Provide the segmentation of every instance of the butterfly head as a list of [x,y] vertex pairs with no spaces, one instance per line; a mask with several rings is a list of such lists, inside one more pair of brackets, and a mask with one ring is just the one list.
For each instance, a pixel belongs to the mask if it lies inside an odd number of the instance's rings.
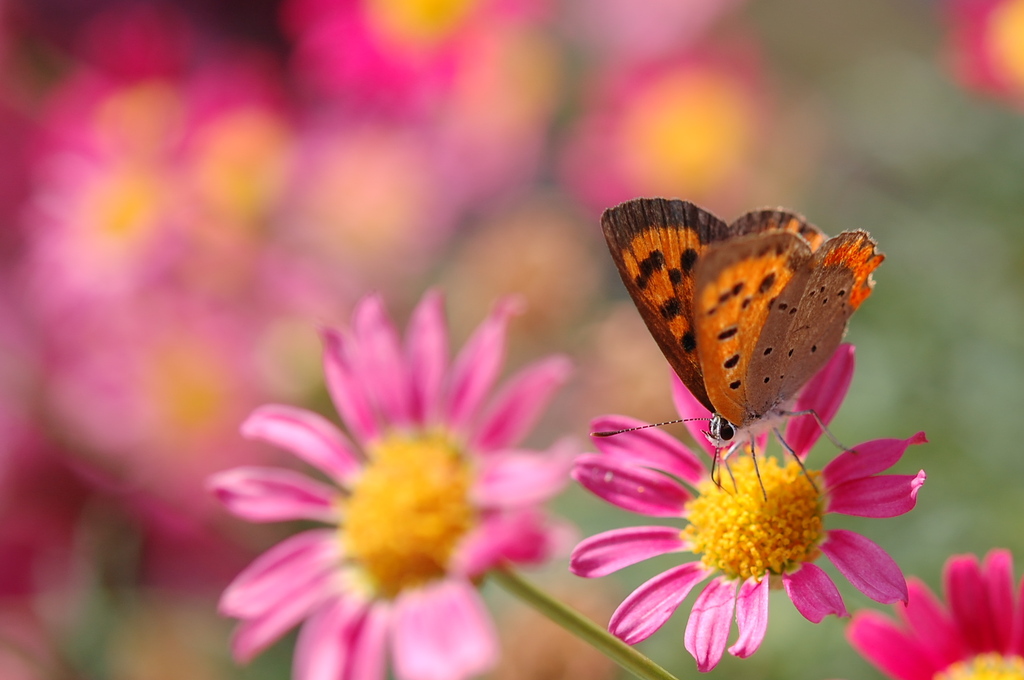
[[709,430],[704,433],[709,442],[717,448],[728,448],[734,440],[737,434],[738,428],[716,412],[712,418],[709,425]]

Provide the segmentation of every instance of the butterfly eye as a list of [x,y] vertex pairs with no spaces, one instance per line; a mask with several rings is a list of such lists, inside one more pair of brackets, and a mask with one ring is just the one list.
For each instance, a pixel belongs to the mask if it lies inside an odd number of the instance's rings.
[[727,420],[716,414],[712,419],[709,428],[712,436],[722,442],[729,442],[735,435],[735,429]]

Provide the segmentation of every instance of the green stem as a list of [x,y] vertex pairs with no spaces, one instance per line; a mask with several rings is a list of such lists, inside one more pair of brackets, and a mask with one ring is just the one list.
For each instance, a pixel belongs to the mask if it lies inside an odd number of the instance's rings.
[[548,595],[523,579],[509,567],[500,567],[489,572],[489,576],[507,591],[524,601],[556,623],[605,654],[623,668],[642,680],[677,680],[673,675],[578,612]]

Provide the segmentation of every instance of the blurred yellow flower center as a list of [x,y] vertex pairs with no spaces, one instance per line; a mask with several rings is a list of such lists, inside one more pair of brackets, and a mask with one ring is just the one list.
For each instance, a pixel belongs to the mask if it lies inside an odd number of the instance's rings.
[[367,9],[371,23],[387,38],[404,47],[430,47],[442,41],[460,27],[479,0],[368,0]]
[[934,676],[934,680],[1024,680],[1024,659],[1018,656],[1006,656],[996,653],[981,654],[968,661],[956,662]]
[[1018,85],[1024,86],[1024,0],[1008,0],[994,8],[989,20],[990,44],[993,54],[1000,68]]
[[370,460],[344,506],[345,521],[341,531],[341,538],[347,554],[362,567],[377,592],[391,598],[404,590],[435,580],[445,574],[451,556],[458,542],[475,525],[476,513],[468,498],[473,473],[458,450],[445,437],[396,435],[385,439],[370,451]]
[[[699,495],[687,504],[687,518],[690,523],[682,533],[702,562],[732,577],[761,579],[765,574],[782,574],[793,564],[814,559],[818,553],[817,546],[823,536],[822,508],[819,495],[795,460],[782,467],[774,457],[758,459],[761,483],[751,457],[745,456],[730,465],[731,477],[726,471],[720,487],[709,479],[698,486]],[[820,472],[807,470],[812,480],[819,476]]]

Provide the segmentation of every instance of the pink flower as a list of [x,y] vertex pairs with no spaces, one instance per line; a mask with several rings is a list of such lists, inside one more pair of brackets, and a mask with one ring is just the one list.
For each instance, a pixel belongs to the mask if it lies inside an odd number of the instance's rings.
[[1014,589],[1012,555],[1006,550],[992,550],[980,565],[975,555],[955,555],[946,564],[944,576],[945,605],[922,582],[912,578],[908,582],[909,600],[904,607],[895,607],[896,621],[874,611],[857,612],[846,632],[849,641],[865,658],[890,677],[900,680],[930,680],[934,678],[1001,677],[1021,677],[1024,673],[1024,612],[1020,605],[1024,581]]
[[286,469],[242,467],[213,476],[210,487],[231,512],[255,522],[307,519],[331,525],[292,536],[261,556],[232,582],[219,601],[222,614],[242,619],[232,642],[236,659],[248,660],[292,627],[305,620],[298,640],[294,667],[297,680],[328,678],[384,678],[386,646],[391,648],[395,674],[402,680],[462,679],[487,671],[497,659],[497,644],[492,623],[477,592],[476,579],[501,562],[535,564],[547,559],[563,535],[563,528],[549,520],[538,505],[563,487],[573,451],[560,443],[546,455],[518,447],[570,369],[564,357],[550,357],[525,368],[488,399],[503,362],[506,324],[514,308],[508,301],[498,305],[449,366],[448,339],[440,295],[428,293],[414,311],[404,344],[377,296],[366,297],[356,308],[348,334],[325,330],[325,381],[349,434],[316,413],[277,404],[257,409],[241,427],[244,435],[284,447],[326,474],[329,484]]
[[948,29],[949,57],[955,77],[966,87],[1007,100],[1020,108],[1024,107],[1024,16],[1024,0],[948,0],[946,9]]
[[[823,552],[844,577],[865,594],[879,602],[907,601],[907,588],[901,570],[881,547],[851,530],[824,529],[824,514],[835,513],[867,517],[893,517],[912,510],[926,475],[878,475],[898,461],[909,445],[926,442],[923,432],[904,440],[884,439],[868,441],[840,454],[821,471],[804,468],[802,461],[822,432],[809,415],[790,419],[784,438],[802,459],[784,465],[775,458],[759,457],[756,469],[749,455],[730,461],[712,477],[695,453],[659,429],[645,429],[594,440],[601,454],[585,454],[576,460],[572,476],[590,491],[619,507],[650,516],[685,518],[688,526],[648,526],[617,529],[585,539],[572,553],[570,569],[584,578],[603,576],[650,557],[673,552],[691,552],[697,557],[658,575],[635,590],[612,615],[609,630],[629,644],[641,642],[662,626],[696,585],[715,576],[695,601],[685,632],[685,648],[695,657],[700,672],[715,668],[725,649],[734,612],[740,637],[727,651],[742,658],[756,652],[766,632],[769,589],[783,587],[802,616],[817,624],[828,614],[848,615],[834,581],[815,563]],[[795,410],[814,409],[826,423],[832,419],[848,387],[854,368],[853,346],[844,345],[796,399]],[[672,388],[681,418],[710,416],[675,378]],[[618,415],[595,419],[593,429],[604,432],[643,424]]]

